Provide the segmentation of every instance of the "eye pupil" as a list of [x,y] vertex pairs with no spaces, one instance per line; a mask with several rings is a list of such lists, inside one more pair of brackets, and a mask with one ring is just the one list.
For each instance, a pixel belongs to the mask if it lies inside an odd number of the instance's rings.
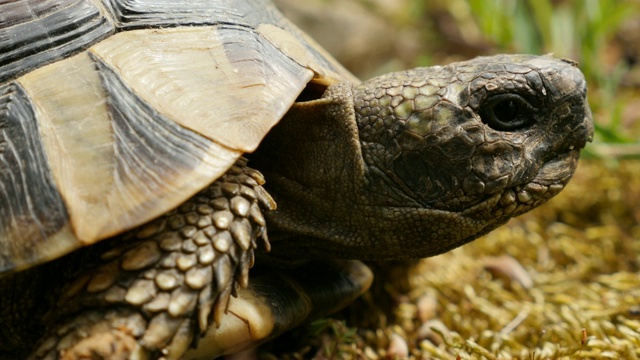
[[498,103],[493,109],[494,114],[496,118],[500,121],[505,122],[509,122],[513,120],[518,116],[519,110],[519,106],[515,101],[511,100],[506,100]]
[[509,94],[498,94],[488,97],[481,105],[478,113],[484,123],[495,130],[504,131],[514,131],[528,126],[535,122],[535,117],[539,110],[534,107],[525,99],[521,95],[508,93]]

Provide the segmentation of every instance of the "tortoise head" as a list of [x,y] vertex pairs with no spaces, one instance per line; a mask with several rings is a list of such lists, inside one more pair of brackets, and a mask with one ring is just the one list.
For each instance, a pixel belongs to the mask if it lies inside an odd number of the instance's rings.
[[[441,235],[459,239],[449,244],[456,246],[487,232],[515,216],[533,209],[561,191],[576,170],[580,150],[593,138],[593,121],[586,97],[586,82],[576,63],[547,56],[502,55],[488,58],[479,58],[442,67],[421,68],[385,75],[362,83],[354,89],[356,115],[366,172],[366,190],[372,203],[382,207],[430,209],[448,214],[442,218],[460,218],[455,228],[439,229]],[[449,249],[437,246],[436,252]]]
[[355,89],[356,111],[363,156],[368,172],[369,188],[375,203],[390,206],[417,206],[447,211],[464,212],[499,195],[502,199],[489,209],[482,210],[482,216],[500,217],[504,214],[518,214],[535,207],[562,189],[576,169],[579,152],[593,136],[593,126],[586,98],[586,82],[573,62],[544,57],[505,55],[491,58],[480,58],[443,67],[420,68],[378,77],[363,83]]
[[307,240],[282,245],[301,254],[320,254],[368,259],[393,259],[430,256],[452,249],[485,234],[508,220],[543,203],[563,189],[576,168],[580,151],[593,136],[593,124],[586,97],[586,83],[575,63],[546,56],[500,55],[440,66],[416,69],[384,75],[356,85],[342,83],[329,86],[321,99],[297,104],[274,133],[282,133],[276,141],[265,141],[281,148],[281,157],[269,155],[270,164],[286,164],[277,172],[292,181],[284,182],[267,174],[267,185],[276,183],[273,193],[281,208],[270,217],[276,226]]

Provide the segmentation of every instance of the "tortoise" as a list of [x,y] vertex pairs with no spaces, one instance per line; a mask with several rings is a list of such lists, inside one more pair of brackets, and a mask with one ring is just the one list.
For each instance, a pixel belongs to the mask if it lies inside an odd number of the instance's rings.
[[550,56],[500,55],[388,74],[361,82],[283,16],[268,0],[194,0],[187,3],[156,1],[23,1],[0,3],[0,357],[41,359],[112,358],[210,358],[259,344],[307,320],[344,307],[368,288],[373,274],[360,260],[399,260],[433,256],[465,244],[544,202],[562,190],[575,170],[581,148],[593,137],[593,122],[586,98],[586,82],[575,62]]

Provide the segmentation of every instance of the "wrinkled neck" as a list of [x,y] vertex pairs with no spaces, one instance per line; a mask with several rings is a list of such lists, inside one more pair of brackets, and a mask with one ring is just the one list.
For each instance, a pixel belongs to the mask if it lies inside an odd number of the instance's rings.
[[250,164],[262,172],[267,180],[266,187],[278,205],[278,209],[267,214],[270,238],[276,241],[275,234],[282,234],[299,236],[347,238],[362,225],[355,223],[357,217],[352,216],[359,208],[364,200],[361,195],[364,170],[355,120],[351,84],[343,83],[331,86],[320,99],[294,104],[288,113],[268,135],[251,159]]

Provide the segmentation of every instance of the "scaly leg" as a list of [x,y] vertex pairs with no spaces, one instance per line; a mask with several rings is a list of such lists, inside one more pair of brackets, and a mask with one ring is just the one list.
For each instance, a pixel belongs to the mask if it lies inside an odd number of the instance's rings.
[[100,263],[67,286],[56,308],[49,315],[49,323],[55,324],[32,355],[33,359],[78,359],[179,358],[187,348],[197,343],[200,337],[214,323],[219,323],[227,308],[230,296],[248,285],[248,272],[254,261],[254,252],[260,242],[268,251],[269,247],[262,210],[275,209],[275,203],[262,187],[263,180],[261,174],[245,166],[247,161],[241,160],[221,178],[175,210],[114,241],[113,247],[100,256]]
[[254,251],[260,242],[269,250],[262,210],[272,209],[276,206],[261,185],[261,175],[240,162],[219,180],[174,211],[114,241],[100,257],[100,263],[88,270],[66,287],[57,307],[49,314],[49,323],[53,324],[30,358],[39,359],[208,359],[256,346],[305,321],[339,310],[365,291],[373,280],[370,270],[359,261],[313,261],[292,269],[255,268],[248,286],[248,272],[253,263]]

